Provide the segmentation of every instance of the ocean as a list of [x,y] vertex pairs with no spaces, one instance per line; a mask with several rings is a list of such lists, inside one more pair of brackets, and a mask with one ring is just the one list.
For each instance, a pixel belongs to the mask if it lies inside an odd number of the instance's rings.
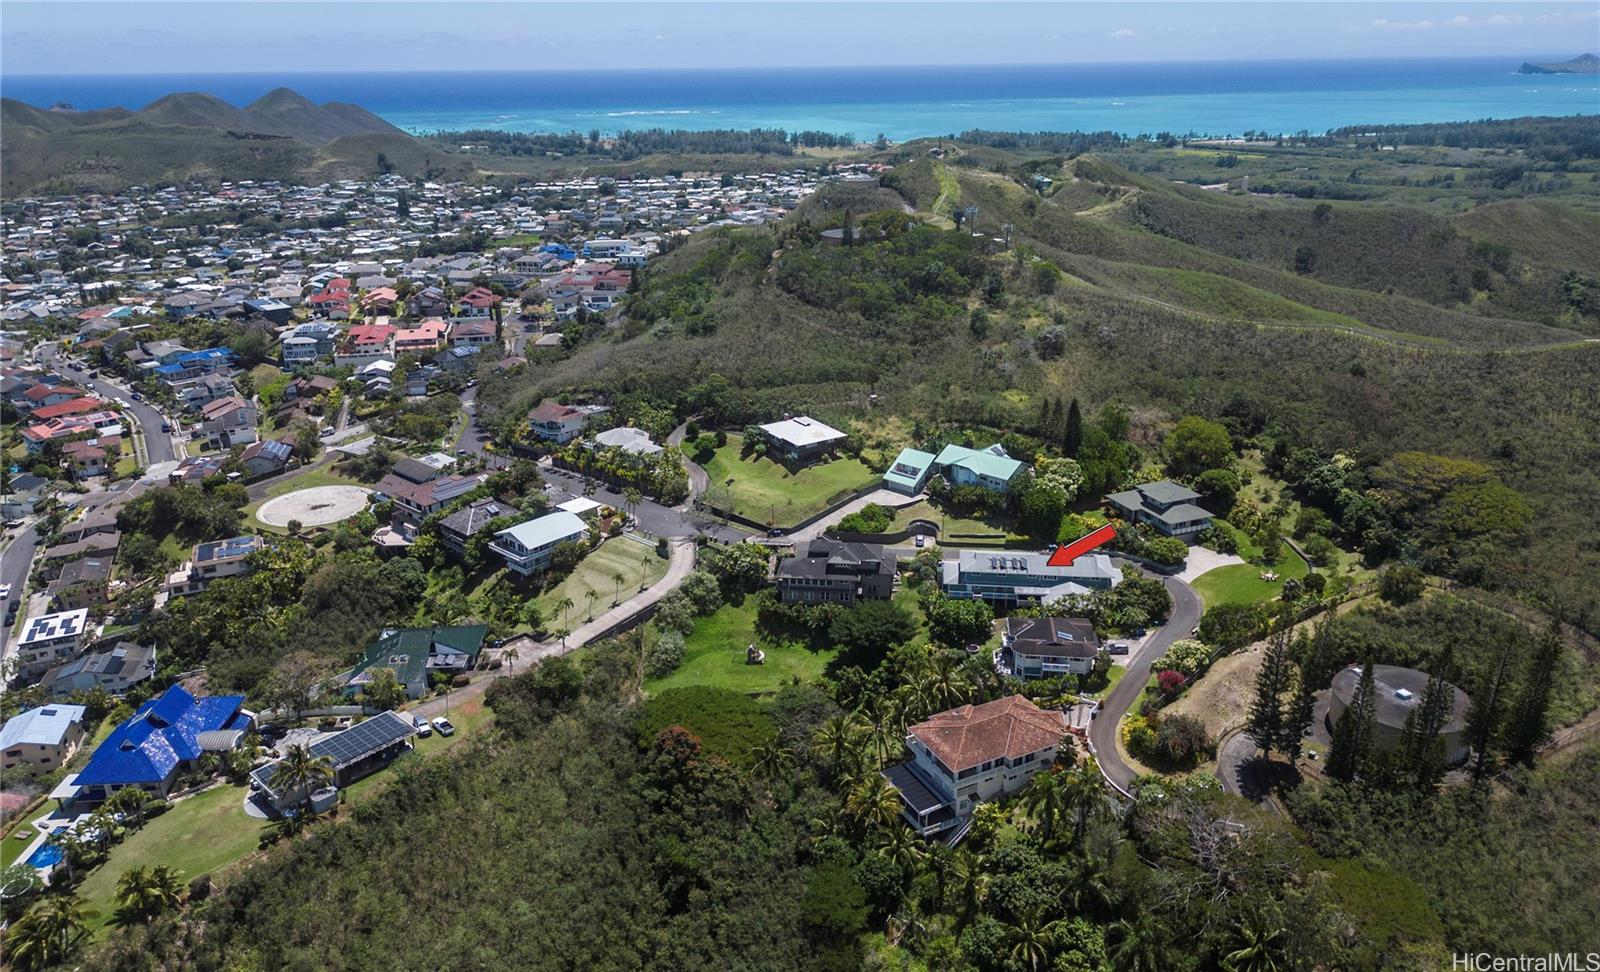
[[44,107],[62,101],[81,109],[119,105],[136,108],[173,91],[204,91],[241,106],[277,86],[289,86],[314,101],[340,100],[365,106],[399,127],[415,132],[485,128],[527,132],[616,131],[647,128],[820,130],[869,140],[881,134],[892,140],[957,133],[969,129],[1229,135],[1251,130],[1275,133],[1320,132],[1341,126],[1600,113],[1600,77],[1515,74],[1523,56],[1489,58],[1080,64],[1000,66],[266,74],[0,77],[0,94]]

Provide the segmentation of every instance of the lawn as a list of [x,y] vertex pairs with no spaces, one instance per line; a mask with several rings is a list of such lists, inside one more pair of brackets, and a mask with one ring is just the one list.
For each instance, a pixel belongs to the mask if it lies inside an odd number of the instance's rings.
[[77,892],[88,908],[99,913],[96,928],[103,928],[113,920],[115,909],[114,897],[118,878],[131,867],[165,864],[179,870],[184,881],[219,870],[255,851],[265,822],[246,815],[242,808],[246,787],[222,785],[175,803],[168,812],[151,820],[111,850],[107,860],[84,879]]
[[793,525],[828,507],[830,503],[875,481],[879,476],[856,458],[843,458],[804,467],[793,473],[764,454],[747,458],[741,457],[741,436],[729,435],[727,444],[716,451],[705,467],[713,486],[727,486],[730,492],[733,512],[770,525]]
[[[598,595],[592,602],[593,611],[598,614],[609,608],[619,596],[624,600],[647,584],[653,584],[665,575],[669,561],[658,556],[653,548],[622,537],[616,537],[608,540],[582,560],[578,567],[558,584],[539,595],[536,600],[548,625],[562,622],[555,605],[563,597],[571,599],[572,605],[565,620],[574,626],[589,617],[591,604],[586,594],[592,590]],[[623,574],[620,588],[613,574]]]
[[1207,608],[1226,603],[1255,603],[1275,599],[1281,595],[1284,582],[1290,578],[1302,579],[1310,572],[1307,564],[1284,543],[1279,561],[1270,567],[1277,575],[1277,581],[1262,580],[1260,574],[1269,568],[1252,563],[1219,567],[1200,576],[1192,584]]
[[[820,677],[834,651],[813,651],[804,641],[775,639],[757,631],[755,601],[749,597],[742,605],[726,605],[711,615],[700,619],[686,640],[683,661],[677,670],[664,678],[646,681],[646,689],[651,692],[696,685],[713,686],[751,694],[775,693],[795,675],[805,682]],[[746,649],[753,641],[766,653],[763,665],[746,664]]]
[[282,377],[283,373],[279,367],[268,363],[262,363],[251,369],[249,373],[255,388],[260,389]]
[[[905,529],[913,519],[929,520],[940,525],[940,542],[947,545],[967,547],[1001,545],[1006,541],[1024,541],[1032,538],[1015,532],[1015,519],[1009,516],[993,515],[982,519],[946,511],[929,500],[923,500],[915,504],[897,509],[890,531]],[[995,540],[976,538],[970,535],[1000,535]],[[1050,537],[1047,542],[1053,542],[1056,538]]]
[[356,479],[333,472],[329,467],[323,466],[306,470],[273,483],[267,489],[262,499],[252,502],[244,508],[248,525],[256,529],[282,533],[281,528],[269,526],[256,519],[255,512],[269,500],[296,490],[327,485],[346,485],[367,486]]

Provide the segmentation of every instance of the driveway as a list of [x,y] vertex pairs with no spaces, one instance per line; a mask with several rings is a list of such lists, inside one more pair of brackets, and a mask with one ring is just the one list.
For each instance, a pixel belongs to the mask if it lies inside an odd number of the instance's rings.
[[787,534],[784,539],[797,543],[817,538],[829,527],[848,515],[861,511],[870,503],[894,509],[914,505],[926,497],[922,495],[910,496],[884,488],[850,502],[833,513],[805,527]]
[[[690,511],[666,506],[650,500],[643,500],[633,512],[640,530],[651,535],[678,538],[694,537],[702,533],[721,542],[733,543],[748,539],[751,533],[709,517],[701,517]],[[539,471],[551,489],[549,497],[553,504],[583,496],[620,509],[626,509],[625,499],[621,494],[596,480],[591,480],[573,471],[556,467],[546,458],[540,462]]]
[[1203,547],[1196,546],[1190,548],[1186,561],[1184,570],[1174,576],[1186,583],[1191,583],[1200,576],[1219,567],[1242,564],[1247,562],[1236,555],[1219,553]]
[[1176,640],[1187,637],[1198,623],[1203,607],[1201,598],[1188,584],[1177,577],[1159,577],[1173,599],[1173,609],[1167,623],[1157,630],[1128,661],[1126,674],[1105,700],[1089,731],[1089,741],[1103,773],[1114,785],[1125,790],[1138,774],[1119,755],[1116,744],[1119,724],[1148,680],[1152,663]]
[[[696,545],[690,540],[678,540],[671,545],[668,570],[661,580],[572,631],[565,640],[541,642],[526,635],[513,639],[505,647],[515,647],[519,653],[513,667],[518,671],[546,658],[567,654],[602,637],[605,633],[649,608],[677,588],[695,567]],[[423,701],[408,711],[429,719],[446,713],[451,700],[457,705],[482,696],[494,680],[502,676],[495,674],[480,674],[466,687],[452,691],[448,697],[440,696]]]

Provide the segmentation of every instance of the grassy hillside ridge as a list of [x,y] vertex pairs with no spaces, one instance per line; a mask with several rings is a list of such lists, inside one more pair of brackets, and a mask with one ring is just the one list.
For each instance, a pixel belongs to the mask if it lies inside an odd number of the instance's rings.
[[396,170],[414,175],[468,178],[474,170],[469,162],[451,158],[357,106],[334,102],[319,106],[282,87],[241,109],[203,92],[170,94],[135,112],[115,108],[90,112],[46,111],[5,98],[4,191],[70,190],[79,186],[105,188],[194,177],[325,180],[376,175],[381,153]]

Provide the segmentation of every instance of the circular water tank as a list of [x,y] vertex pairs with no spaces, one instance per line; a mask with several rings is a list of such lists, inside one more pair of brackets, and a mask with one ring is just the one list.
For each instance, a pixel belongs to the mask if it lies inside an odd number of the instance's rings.
[[338,788],[333,786],[327,786],[314,791],[310,796],[310,805],[314,813],[322,814],[330,810],[338,803]]

